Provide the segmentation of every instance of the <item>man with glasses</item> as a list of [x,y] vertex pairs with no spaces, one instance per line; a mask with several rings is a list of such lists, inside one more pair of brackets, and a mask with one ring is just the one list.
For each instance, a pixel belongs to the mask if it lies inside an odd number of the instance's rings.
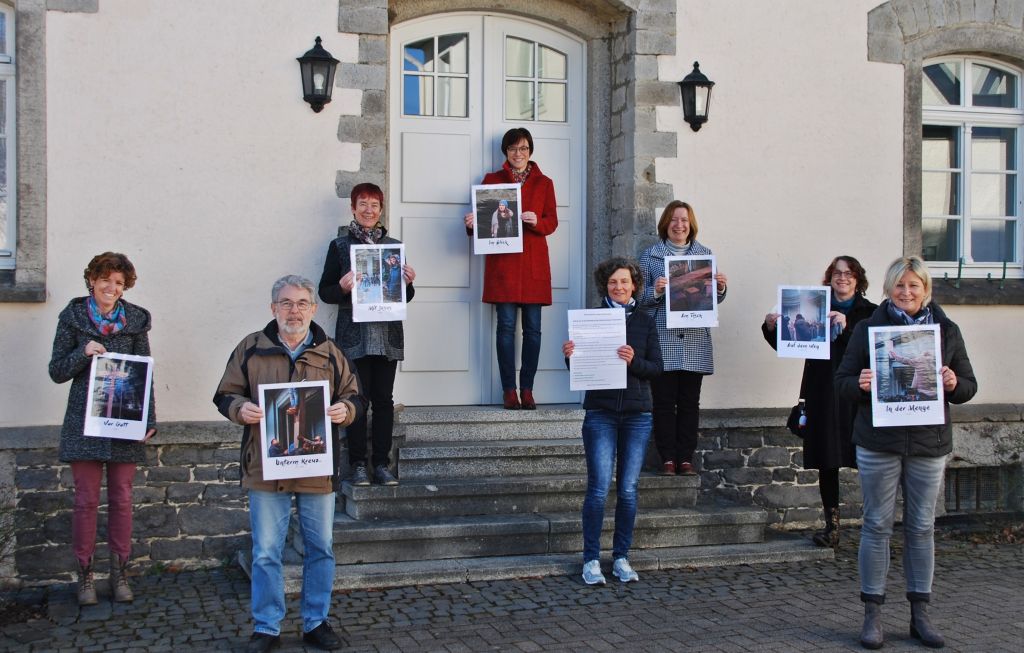
[[[325,650],[337,650],[342,644],[327,622],[335,568],[332,544],[338,475],[289,479],[264,480],[258,423],[265,413],[258,404],[260,384],[327,380],[330,390],[328,417],[334,425],[347,426],[366,411],[365,401],[360,392],[357,376],[346,357],[313,319],[317,308],[314,283],[298,275],[289,275],[278,279],[273,286],[271,309],[274,318],[260,331],[247,335],[233,351],[213,400],[220,412],[231,421],[244,426],[241,444],[241,483],[248,490],[252,535],[251,607],[255,628],[246,650],[255,653],[272,650],[280,641],[280,624],[285,615],[283,555],[293,496],[295,501],[304,545],[303,580],[301,606],[304,643]],[[334,452],[338,451],[338,433],[332,428]]]

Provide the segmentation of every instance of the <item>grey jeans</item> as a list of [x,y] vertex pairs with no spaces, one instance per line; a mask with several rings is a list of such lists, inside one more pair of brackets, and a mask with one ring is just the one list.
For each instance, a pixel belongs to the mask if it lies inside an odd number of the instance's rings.
[[890,539],[892,535],[898,486],[902,487],[904,504],[903,525],[905,539],[903,561],[907,595],[913,599],[927,600],[931,590],[934,572],[934,533],[935,507],[945,467],[945,457],[919,457],[867,450],[858,446],[856,452],[863,498],[863,522],[859,553],[859,568],[862,596],[884,597],[890,557]]

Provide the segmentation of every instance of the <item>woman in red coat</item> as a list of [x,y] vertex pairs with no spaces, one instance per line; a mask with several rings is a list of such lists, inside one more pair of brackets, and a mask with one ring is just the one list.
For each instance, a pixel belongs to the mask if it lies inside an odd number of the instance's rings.
[[[530,160],[534,150],[532,135],[526,128],[513,128],[504,135],[501,148],[506,160],[501,169],[485,176],[482,184],[521,183],[523,233],[523,253],[486,255],[483,301],[495,305],[497,320],[496,334],[498,367],[503,388],[503,402],[506,409],[536,409],[536,403],[532,391],[539,358],[541,338],[541,307],[552,304],[551,275],[546,237],[557,229],[557,214],[553,182]],[[516,391],[515,364],[515,330],[518,308],[522,315],[522,355],[519,382],[521,401]],[[475,216],[470,212],[464,217],[467,230],[471,236]]]

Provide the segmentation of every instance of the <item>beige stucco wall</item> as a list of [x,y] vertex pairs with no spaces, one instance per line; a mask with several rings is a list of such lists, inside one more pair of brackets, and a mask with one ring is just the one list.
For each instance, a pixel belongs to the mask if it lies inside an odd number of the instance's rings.
[[[109,248],[127,252],[139,267],[140,283],[126,297],[153,311],[159,419],[164,420],[217,420],[210,398],[232,345],[269,319],[269,286],[281,273],[296,272],[318,279],[327,239],[349,216],[333,191],[336,170],[358,170],[358,150],[337,140],[338,117],[359,112],[359,92],[336,89],[334,102],[315,115],[302,100],[296,60],[320,34],[326,48],[342,61],[357,62],[357,37],[337,33],[338,0],[304,0],[301,12],[290,3],[254,3],[243,0],[170,2],[103,0],[96,14],[47,13],[48,301],[43,304],[0,304],[0,352],[2,358],[0,427],[59,423],[68,388],[52,384],[45,373],[56,317],[69,298],[83,294],[81,272],[91,255]],[[703,404],[710,408],[790,405],[796,397],[801,363],[778,360],[760,336],[758,324],[774,303],[777,283],[816,283],[832,255],[845,252],[861,258],[874,285],[868,295],[878,301],[884,266],[902,250],[902,67],[866,61],[866,16],[877,0],[821,1],[689,0],[679,3],[677,56],[660,59],[661,80],[679,81],[697,58],[715,83],[710,122],[697,134],[683,123],[679,107],[658,109],[659,128],[678,132],[679,158],[658,160],[658,178],[695,205],[701,224],[700,240],[714,249],[731,285],[715,334],[717,374],[706,381]],[[1021,308],[957,307],[948,311],[963,327],[981,385],[978,402],[1018,402],[1022,353],[1012,338]],[[332,331],[333,315],[326,311],[319,320]]]

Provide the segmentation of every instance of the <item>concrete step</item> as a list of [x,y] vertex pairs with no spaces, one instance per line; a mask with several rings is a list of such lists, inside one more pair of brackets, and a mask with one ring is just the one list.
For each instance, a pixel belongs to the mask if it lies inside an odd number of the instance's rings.
[[[379,563],[439,559],[579,552],[582,548],[582,526],[579,511],[569,513],[509,515],[459,516],[426,520],[413,519],[367,522],[340,515],[335,519],[334,546],[337,564]],[[709,509],[667,509],[641,510],[638,514],[634,531],[633,548],[640,549],[719,544],[752,543],[763,540],[766,514],[758,509],[732,507]],[[602,531],[602,547],[611,548],[614,529],[614,511],[607,509]],[[297,546],[301,550],[301,539],[295,531]]]
[[398,466],[400,477],[406,479],[505,477],[509,476],[583,474],[586,470],[583,443],[578,439],[542,439],[538,440],[507,440],[499,442],[487,441],[443,442],[412,446],[403,446],[398,452]]
[[[339,565],[332,584],[335,590],[383,588],[426,584],[457,583],[545,576],[567,576],[566,582],[582,583],[579,579],[581,560],[578,553],[551,553],[545,554],[404,562]],[[803,537],[771,531],[771,536],[762,543],[659,548],[633,551],[630,555],[630,563],[640,574],[640,582],[644,582],[644,571],[757,564],[775,564],[786,562],[828,560],[834,557],[830,548],[819,548]],[[286,564],[284,570],[286,593],[298,593],[301,589],[302,564]],[[241,550],[238,556],[238,564],[251,576],[251,550]],[[610,570],[609,555],[605,551],[603,564],[607,574]],[[609,582],[617,582],[609,575]]]
[[[376,486],[356,487],[344,481],[339,497],[345,514],[359,520],[404,519],[464,515],[508,515],[543,512],[571,512],[580,510],[586,487],[586,474],[411,480],[403,474],[400,486]],[[698,476],[663,477],[645,473],[640,475],[638,501],[640,509],[671,508],[692,508],[695,504],[700,483]],[[615,507],[614,483],[608,497],[607,510]]]
[[581,428],[584,412],[578,405],[565,406],[541,406],[535,411],[509,411],[493,406],[449,408],[441,407],[426,407],[404,408],[396,417],[396,434],[410,445],[435,442],[445,442],[471,440],[488,441],[535,439],[578,439],[581,434]]

